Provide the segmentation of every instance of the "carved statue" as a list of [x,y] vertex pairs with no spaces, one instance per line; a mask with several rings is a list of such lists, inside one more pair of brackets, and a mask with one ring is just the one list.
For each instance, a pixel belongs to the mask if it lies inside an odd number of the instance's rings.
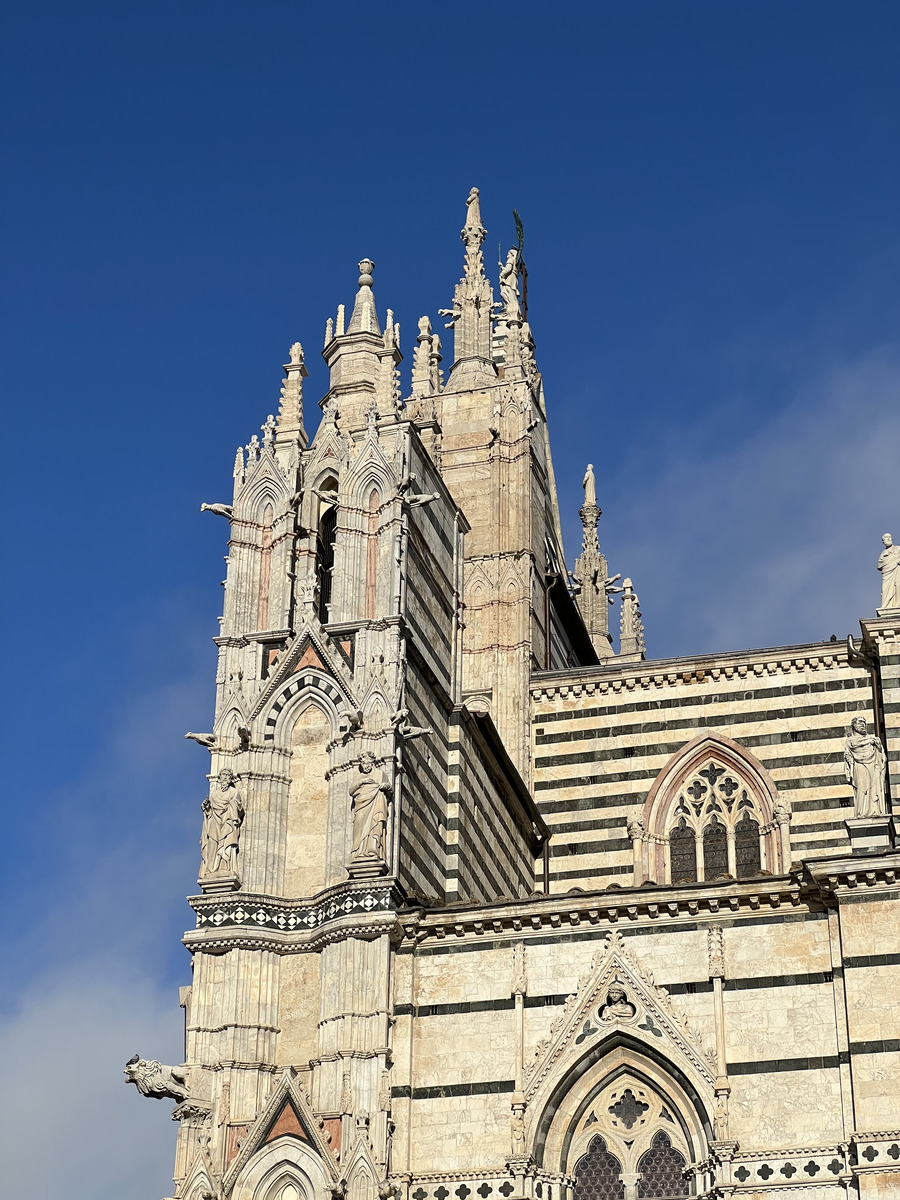
[[353,839],[350,858],[352,862],[367,860],[385,861],[385,839],[389,808],[389,786],[381,770],[376,770],[376,758],[370,751],[365,751],[361,756],[359,763],[360,778],[350,789],[353,823]]
[[727,1141],[729,1117],[728,1093],[723,1090],[716,1092],[716,1106],[714,1120],[714,1140],[719,1141]]
[[233,506],[228,504],[216,503],[211,504],[207,503],[201,503],[200,512],[209,511],[213,513],[230,519],[233,515]]
[[878,560],[877,566],[882,575],[882,591],[881,608],[887,609],[900,608],[900,547],[894,545],[891,533],[885,533],[882,538],[884,548]]
[[525,1126],[524,1105],[517,1104],[512,1108],[511,1131],[511,1147],[513,1155],[519,1157],[524,1156],[526,1152],[526,1141]]
[[292,365],[300,365],[304,363],[304,353],[302,345],[299,341],[292,344],[289,350],[289,360]]
[[856,817],[866,817],[885,815],[885,751],[880,739],[868,733],[866,718],[857,717],[852,720],[844,748],[845,777],[853,788]]
[[211,750],[215,745],[217,740],[215,734],[211,733],[200,733],[188,732],[184,735],[186,740],[191,740]]
[[588,463],[582,483],[585,492],[585,507],[597,507],[596,490],[596,485],[593,464]]
[[224,767],[219,772],[216,785],[212,787],[202,806],[205,817],[201,840],[202,862],[202,875],[237,875],[237,858],[239,849],[240,829],[245,815],[241,795],[237,789],[235,776],[230,768]]
[[629,1019],[634,1017],[636,1010],[634,1005],[628,1001],[626,991],[618,985],[611,985],[607,993],[606,1002],[600,1010],[600,1020],[605,1022],[614,1021],[618,1019]]
[[126,1063],[125,1070],[126,1083],[133,1083],[144,1096],[161,1099],[167,1097],[180,1102],[186,1100],[189,1094],[186,1082],[187,1068],[165,1066],[154,1060],[143,1060],[136,1054]]
[[520,265],[518,248],[509,249],[505,264],[500,264],[501,269],[499,278],[501,297],[504,311],[503,316],[508,320],[518,320],[520,313],[518,279]]

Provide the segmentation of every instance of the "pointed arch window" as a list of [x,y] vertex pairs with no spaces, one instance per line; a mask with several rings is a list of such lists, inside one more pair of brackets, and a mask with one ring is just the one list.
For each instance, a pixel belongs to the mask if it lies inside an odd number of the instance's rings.
[[681,817],[678,824],[670,833],[671,882],[675,883],[688,882],[696,882],[697,876],[696,836],[693,828],[688,825],[684,817]]
[[575,1181],[574,1200],[678,1200],[689,1195],[690,1185],[683,1175],[692,1155],[684,1116],[664,1091],[638,1073],[626,1069],[615,1078],[599,1088],[582,1108],[575,1127],[571,1131]]
[[587,1153],[577,1163],[575,1169],[575,1192],[576,1200],[625,1200],[625,1185],[621,1178],[622,1164],[608,1149],[603,1137],[598,1134],[592,1139]]
[[729,874],[728,838],[725,827],[714,812],[703,830],[703,847],[704,877],[708,880],[714,880]]
[[655,1134],[650,1149],[639,1159],[638,1170],[640,1175],[637,1193],[639,1200],[678,1200],[689,1195],[688,1181],[684,1179],[683,1174],[686,1163],[684,1156],[674,1147],[668,1134],[661,1130]]
[[378,542],[378,531],[380,496],[377,489],[373,489],[369,495],[368,504],[366,547],[366,569],[365,614],[366,619],[374,619],[376,612],[377,590]]
[[652,833],[667,850],[665,867],[668,881],[674,883],[713,881],[725,877],[744,879],[776,866],[778,855],[777,831],[770,798],[761,787],[754,785],[751,773],[736,762],[729,762],[727,754],[710,753],[694,759],[688,770],[677,775],[669,790],[654,805],[655,822],[649,822]]
[[[331,604],[337,527],[337,507],[335,503],[327,503],[321,500],[316,541],[316,573],[317,595],[316,609],[319,621],[324,625],[329,619],[329,609]],[[336,478],[330,477],[321,483],[319,490],[323,492],[337,492],[338,484]]]
[[263,511],[262,522],[258,598],[258,605],[257,628],[262,631],[268,628],[271,575],[271,562],[273,535],[274,510],[271,503],[267,503]]

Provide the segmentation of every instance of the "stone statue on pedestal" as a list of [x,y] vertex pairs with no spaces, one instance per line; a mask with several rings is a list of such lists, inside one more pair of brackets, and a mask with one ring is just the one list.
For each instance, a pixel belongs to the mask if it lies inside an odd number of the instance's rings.
[[216,783],[203,803],[204,822],[201,840],[202,861],[201,876],[210,877],[218,875],[237,876],[237,858],[239,850],[240,829],[245,816],[241,794],[237,789],[235,776],[230,768],[224,767],[219,772]]
[[882,588],[881,609],[900,609],[900,547],[894,545],[891,533],[885,533],[882,537],[884,548],[878,560],[877,567],[882,574]]
[[350,857],[350,864],[385,863],[385,839],[389,809],[388,786],[382,770],[376,770],[376,758],[369,750],[361,755],[358,768],[361,776],[350,788],[353,823],[353,839]]
[[582,483],[585,492],[585,506],[597,507],[596,490],[596,485],[593,464],[588,463]]
[[866,720],[861,717],[853,718],[844,749],[845,777],[853,788],[856,817],[885,816],[885,751],[880,739],[868,733]]
[[501,298],[504,310],[502,316],[508,320],[519,320],[520,310],[518,285],[519,263],[519,252],[517,247],[509,250],[505,264],[500,263],[501,269],[499,278]]

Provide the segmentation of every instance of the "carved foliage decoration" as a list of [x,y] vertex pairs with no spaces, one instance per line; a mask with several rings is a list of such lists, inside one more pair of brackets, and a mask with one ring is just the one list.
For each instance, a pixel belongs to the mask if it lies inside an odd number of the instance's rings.
[[705,1048],[699,1035],[673,1006],[667,993],[655,984],[652,974],[641,967],[625,946],[620,933],[612,931],[595,957],[591,968],[554,1022],[548,1035],[537,1046],[531,1063],[526,1067],[524,1097],[529,1104],[551,1075],[555,1077],[560,1067],[580,1057],[612,1031],[625,1030],[633,1037],[686,1067],[693,1078],[712,1092],[715,1084],[715,1052]]

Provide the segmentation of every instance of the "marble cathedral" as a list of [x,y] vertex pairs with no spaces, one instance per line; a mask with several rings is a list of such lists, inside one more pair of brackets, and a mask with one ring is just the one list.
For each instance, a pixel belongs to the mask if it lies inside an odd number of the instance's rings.
[[[593,468],[584,474],[583,546],[570,574],[563,553],[542,380],[527,319],[521,241],[501,269],[499,302],[485,273],[479,195],[473,188],[465,208],[464,269],[447,316],[455,351],[444,378],[440,340],[426,316],[419,321],[408,388],[401,383],[399,327],[376,309],[372,261],[362,261],[352,312],[328,320],[323,353],[331,378],[314,438],[304,429],[304,349],[291,346],[278,411],[235,457],[233,502],[203,505],[231,524],[212,733],[188,734],[211,752],[194,928],[184,938],[193,960],[192,984],[180,991],[186,1026],[186,1062],[171,1067],[135,1056],[125,1074],[144,1095],[177,1101],[176,1199],[196,1200],[668,1200],[677,1197],[900,1197],[900,852],[895,847],[890,791],[900,803],[900,550],[884,537],[882,603],[854,640],[649,660],[634,585],[609,574],[597,537],[599,513]],[[611,603],[619,605],[619,638],[608,628]]]

